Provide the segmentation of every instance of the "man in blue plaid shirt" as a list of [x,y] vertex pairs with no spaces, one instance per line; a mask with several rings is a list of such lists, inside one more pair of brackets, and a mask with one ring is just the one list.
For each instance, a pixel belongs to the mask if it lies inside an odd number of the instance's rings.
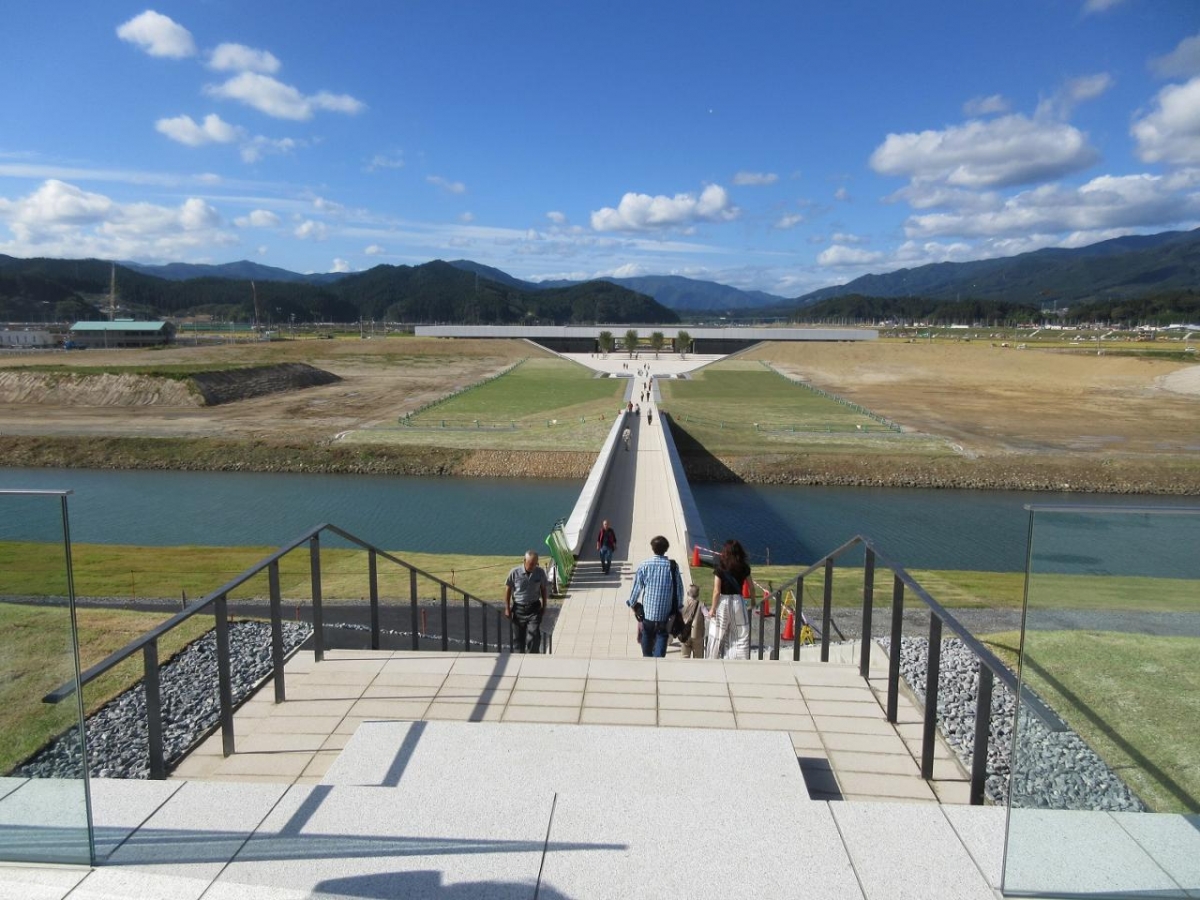
[[636,615],[640,605],[642,612],[640,637],[643,656],[665,657],[669,637],[670,618],[682,608],[682,581],[676,563],[665,556],[669,546],[668,540],[660,535],[651,539],[650,543],[654,556],[638,565],[627,605],[634,609]]

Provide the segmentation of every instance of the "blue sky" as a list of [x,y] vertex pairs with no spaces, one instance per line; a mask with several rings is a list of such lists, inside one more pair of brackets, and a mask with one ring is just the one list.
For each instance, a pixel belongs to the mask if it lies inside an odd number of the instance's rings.
[[609,0],[605,3],[439,0],[330,3],[216,0],[154,5],[8,0],[0,75],[6,88],[0,127],[0,254],[223,263],[244,258],[301,272],[348,271],[442,259],[470,258],[527,279],[676,273],[792,297],[869,272],[1014,254],[1047,246],[1080,246],[1123,234],[1194,228],[1200,225],[1200,0],[863,0],[712,3]]

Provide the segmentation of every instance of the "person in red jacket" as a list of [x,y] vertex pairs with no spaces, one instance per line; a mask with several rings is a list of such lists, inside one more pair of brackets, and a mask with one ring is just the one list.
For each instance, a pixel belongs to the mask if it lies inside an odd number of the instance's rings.
[[603,520],[602,525],[597,537],[596,545],[600,555],[602,571],[605,575],[610,571],[613,552],[616,546],[617,540],[615,533],[608,520]]

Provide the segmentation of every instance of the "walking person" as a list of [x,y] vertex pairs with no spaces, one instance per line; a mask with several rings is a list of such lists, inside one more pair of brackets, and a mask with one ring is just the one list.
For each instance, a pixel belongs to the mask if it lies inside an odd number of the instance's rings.
[[683,658],[702,658],[704,654],[705,619],[709,609],[699,600],[700,589],[697,585],[693,584],[687,588],[687,598],[683,607],[682,616],[685,623],[688,627],[681,642],[681,654]]
[[647,410],[647,424],[651,426],[653,417],[652,411],[649,407]]
[[629,452],[631,437],[631,429],[627,426],[622,433],[622,438],[626,452]]
[[524,556],[523,563],[513,568],[508,575],[505,584],[505,616],[510,619],[510,634],[513,651],[520,653],[540,653],[541,625],[548,600],[548,580],[544,569],[538,564],[539,556],[535,550],[528,550]]
[[608,574],[610,570],[613,552],[617,543],[615,532],[606,518],[602,523],[597,539],[596,545],[600,555],[602,570],[603,574]]
[[641,624],[640,639],[643,657],[664,657],[669,639],[670,620],[682,607],[682,581],[677,564],[665,556],[669,546],[669,540],[660,534],[650,540],[653,556],[640,564],[636,571],[627,605],[631,608]]
[[705,655],[710,658],[750,659],[750,632],[749,613],[742,595],[745,583],[750,579],[750,569],[744,549],[737,540],[727,540],[714,566],[713,597],[709,616]]

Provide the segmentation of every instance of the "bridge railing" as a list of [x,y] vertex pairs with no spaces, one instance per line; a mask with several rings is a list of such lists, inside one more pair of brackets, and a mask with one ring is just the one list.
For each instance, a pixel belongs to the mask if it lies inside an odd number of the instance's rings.
[[[314,527],[268,555],[226,583],[197,600],[150,631],[115,652],[42,698],[47,704],[59,703],[129,658],[141,654],[149,750],[150,779],[165,779],[167,767],[163,743],[162,695],[159,678],[159,645],[163,637],[197,614],[208,613],[214,617],[217,657],[219,720],[224,756],[235,753],[233,684],[230,642],[229,595],[266,572],[269,588],[272,676],[276,704],[286,702],[285,666],[280,561],[289,554],[307,546],[313,632],[312,648],[316,662],[325,659],[325,608],[322,560],[322,535],[333,535],[365,551],[370,615],[370,648],[379,650],[381,641],[379,574],[381,561],[400,568],[407,576],[408,598],[412,650],[450,650],[450,606],[462,604],[463,648],[467,652],[511,652],[511,631],[505,639],[503,606],[482,599],[411,564],[334,525],[326,523]],[[428,609],[422,607],[419,584],[422,579],[436,587],[435,606],[440,610],[441,638],[421,640]],[[543,652],[550,652],[551,634],[543,633]],[[472,614],[480,627],[477,635],[472,633]]]

